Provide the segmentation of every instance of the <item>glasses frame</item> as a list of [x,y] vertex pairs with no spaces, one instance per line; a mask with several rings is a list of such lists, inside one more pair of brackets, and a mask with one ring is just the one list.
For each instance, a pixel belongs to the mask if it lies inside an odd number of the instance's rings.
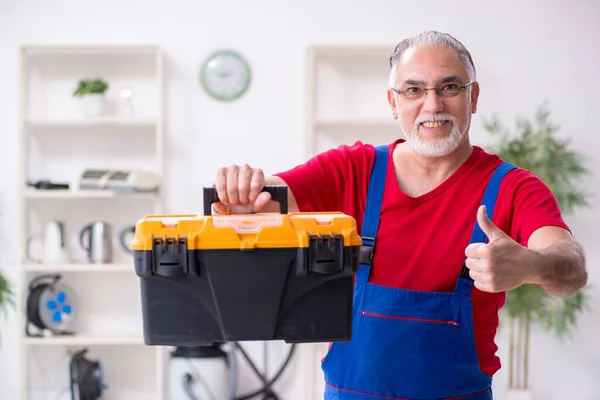
[[[422,98],[426,96],[428,91],[433,90],[435,91],[437,96],[441,98],[452,98],[457,96],[461,93],[458,93],[454,96],[446,97],[448,96],[443,96],[440,94],[441,88],[434,87],[432,88],[423,88],[424,94],[421,96],[413,99],[409,99],[405,96],[406,90],[402,91],[398,89],[391,87],[390,89],[396,93],[403,96],[405,99],[412,100],[417,100]],[[461,91],[467,88],[475,83],[476,82],[475,80],[463,85],[458,87]],[[443,85],[447,85],[449,83],[447,83]]]

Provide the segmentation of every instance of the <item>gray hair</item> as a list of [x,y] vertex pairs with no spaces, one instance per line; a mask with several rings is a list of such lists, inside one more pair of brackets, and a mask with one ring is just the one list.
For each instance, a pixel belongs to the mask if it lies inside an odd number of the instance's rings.
[[396,46],[390,58],[390,68],[391,68],[389,80],[390,86],[393,87],[395,83],[395,74],[397,65],[399,60],[407,49],[424,44],[436,45],[453,49],[457,52],[465,67],[469,81],[474,81],[476,76],[476,70],[471,55],[462,43],[447,33],[443,33],[436,31],[427,31],[406,39]]

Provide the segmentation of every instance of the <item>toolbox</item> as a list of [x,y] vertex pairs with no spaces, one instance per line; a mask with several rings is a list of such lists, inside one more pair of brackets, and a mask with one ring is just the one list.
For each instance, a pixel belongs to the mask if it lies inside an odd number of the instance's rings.
[[287,213],[287,186],[267,186],[262,190],[270,192],[272,200],[279,202],[279,212],[248,214],[211,214],[212,205],[218,198],[215,188],[204,188],[203,214],[147,215],[137,222],[131,248],[134,253],[135,270],[140,282],[144,337],[146,345],[195,346],[234,341],[283,340],[289,343],[346,341],[351,339],[353,290],[354,275],[358,270],[361,241],[353,218],[340,212],[322,213]]

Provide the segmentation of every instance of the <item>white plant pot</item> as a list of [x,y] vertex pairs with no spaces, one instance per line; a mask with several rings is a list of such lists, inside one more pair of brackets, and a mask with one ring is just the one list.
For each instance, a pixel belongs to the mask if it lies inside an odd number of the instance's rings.
[[506,400],[533,400],[533,398],[532,393],[530,389],[508,389],[507,391],[507,395]]
[[98,117],[104,115],[104,103],[105,99],[104,94],[98,93],[90,93],[82,96],[83,112],[86,117]]

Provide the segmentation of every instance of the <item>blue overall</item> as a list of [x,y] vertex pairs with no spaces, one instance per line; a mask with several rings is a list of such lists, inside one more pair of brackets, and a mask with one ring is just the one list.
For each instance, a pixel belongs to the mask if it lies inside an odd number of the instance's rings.
[[[368,282],[372,258],[379,221],[388,161],[387,146],[378,146],[370,180],[362,232],[363,246],[370,254],[362,258],[355,280],[353,315],[353,340],[333,343],[322,364],[325,380],[325,400],[358,400],[451,399],[492,400],[492,378],[480,370],[474,339],[472,307],[470,295],[473,283],[463,262],[462,271],[457,265],[457,280],[454,292],[428,292],[399,289],[376,285]],[[487,206],[488,217],[492,216],[500,184],[505,174],[516,166],[505,162],[498,167],[489,181],[482,203]],[[470,243],[484,242],[488,239],[476,222]]]

